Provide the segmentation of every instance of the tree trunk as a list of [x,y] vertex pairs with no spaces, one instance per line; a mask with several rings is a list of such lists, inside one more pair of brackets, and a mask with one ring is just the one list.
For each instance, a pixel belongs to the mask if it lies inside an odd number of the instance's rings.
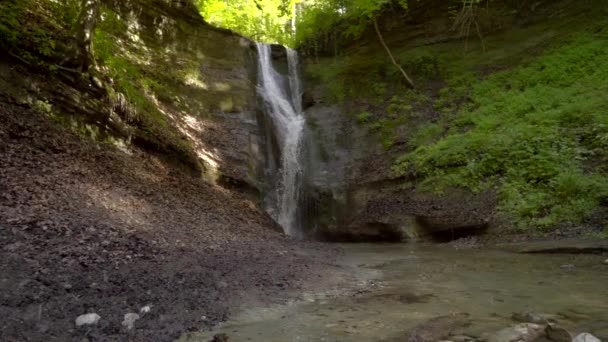
[[404,77],[408,84],[411,88],[415,88],[413,81],[410,78],[404,70],[397,62],[389,48],[386,44],[380,31],[377,23],[377,19],[374,19],[374,27],[380,41],[380,42],[388,54],[392,62],[398,69]]
[[82,7],[79,15],[76,36],[76,59],[82,72],[87,72],[95,67],[95,62],[92,43],[93,36],[100,14],[100,10],[101,0],[82,0]]

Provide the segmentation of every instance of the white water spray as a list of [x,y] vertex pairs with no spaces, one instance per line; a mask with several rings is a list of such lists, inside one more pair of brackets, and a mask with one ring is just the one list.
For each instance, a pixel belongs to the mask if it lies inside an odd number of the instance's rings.
[[299,180],[302,171],[299,160],[300,144],[305,121],[302,112],[300,79],[298,73],[298,60],[297,53],[292,49],[287,49],[288,63],[288,75],[287,80],[275,70],[272,64],[270,45],[258,43],[257,47],[259,55],[259,81],[258,92],[264,100],[267,113],[274,123],[281,151],[280,183],[277,188],[277,197],[276,210],[273,214],[287,235],[298,237],[302,235],[297,222],[297,213],[299,190]]

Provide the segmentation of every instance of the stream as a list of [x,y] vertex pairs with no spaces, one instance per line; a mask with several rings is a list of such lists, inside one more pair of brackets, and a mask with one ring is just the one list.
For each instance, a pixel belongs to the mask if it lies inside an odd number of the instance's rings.
[[221,324],[213,332],[196,334],[184,337],[182,341],[209,341],[214,334],[225,333],[233,341],[403,341],[414,327],[435,317],[459,313],[467,313],[471,324],[453,333],[484,339],[499,330],[517,324],[512,318],[513,313],[531,312],[554,315],[559,325],[574,333],[589,332],[605,340],[608,336],[608,265],[603,264],[603,257],[595,255],[532,254],[518,254],[495,250],[469,249],[459,250],[452,247],[408,244],[355,244],[343,246],[345,253],[338,265],[348,271],[338,285],[321,291],[300,294],[297,299],[283,304],[265,307],[245,306],[227,322]]

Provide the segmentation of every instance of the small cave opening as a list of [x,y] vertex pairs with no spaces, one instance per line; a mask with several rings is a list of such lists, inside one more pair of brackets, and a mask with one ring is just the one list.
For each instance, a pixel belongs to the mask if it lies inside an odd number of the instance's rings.
[[396,243],[403,242],[404,238],[403,234],[399,228],[393,225],[380,222],[369,222],[357,227],[350,227],[349,229],[335,230],[325,230],[319,231],[315,234],[314,238],[321,241],[330,242],[355,243]]
[[435,243],[445,243],[460,239],[482,235],[486,233],[490,225],[486,222],[479,223],[454,225],[445,223],[441,224],[435,223],[424,217],[417,217],[416,221],[419,228],[420,237],[426,238]]

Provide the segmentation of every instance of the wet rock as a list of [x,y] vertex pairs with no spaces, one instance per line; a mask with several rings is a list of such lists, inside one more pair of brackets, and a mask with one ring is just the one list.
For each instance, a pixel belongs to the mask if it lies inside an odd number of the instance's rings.
[[134,313],[128,313],[124,315],[124,318],[122,324],[127,330],[132,330],[136,321],[140,319],[140,317],[138,314]]
[[540,313],[530,312],[524,312],[522,313],[515,313],[510,317],[515,321],[523,323],[546,324],[550,322],[554,322],[557,316]]
[[78,327],[86,325],[93,325],[97,324],[100,320],[101,318],[98,314],[94,313],[88,313],[90,314],[86,314],[78,316],[75,321],[75,325]]
[[564,264],[560,265],[560,268],[563,269],[574,269],[575,267],[575,265],[571,264]]
[[606,261],[605,259],[603,263],[607,265],[608,265],[608,259],[606,259]]
[[433,342],[442,340],[448,338],[452,331],[458,328],[466,326],[470,323],[469,315],[465,313],[460,313],[456,314],[436,317],[422,324],[415,327],[408,336],[407,341],[410,342]]
[[215,334],[210,342],[227,342],[229,341],[229,337],[225,334]]
[[336,227],[336,229],[330,229],[318,230],[315,234],[318,239],[327,241],[342,242],[400,242],[407,239],[402,228],[397,225],[394,225],[381,222],[364,222],[356,225],[350,225],[347,227]]
[[550,340],[554,342],[572,342],[573,337],[572,336],[567,330],[558,326],[554,324],[548,324],[545,330],[546,337]]
[[601,342],[601,340],[600,340],[594,336],[588,333],[582,333],[578,335],[571,341],[573,342]]
[[303,109],[307,109],[315,105],[316,101],[312,93],[310,92],[304,92],[302,96],[302,107]]
[[544,333],[544,327],[540,325],[531,323],[522,323],[515,326],[503,329],[499,331],[493,336],[489,337],[489,342],[532,342],[536,340],[541,337]]
[[499,244],[498,247],[511,251],[519,253],[536,254],[599,254],[608,252],[608,241],[600,240],[583,240],[576,238],[571,239],[536,241],[529,241],[513,243]]
[[279,44],[272,44],[271,47],[271,57],[275,60],[285,60],[287,57],[287,51],[285,47]]

